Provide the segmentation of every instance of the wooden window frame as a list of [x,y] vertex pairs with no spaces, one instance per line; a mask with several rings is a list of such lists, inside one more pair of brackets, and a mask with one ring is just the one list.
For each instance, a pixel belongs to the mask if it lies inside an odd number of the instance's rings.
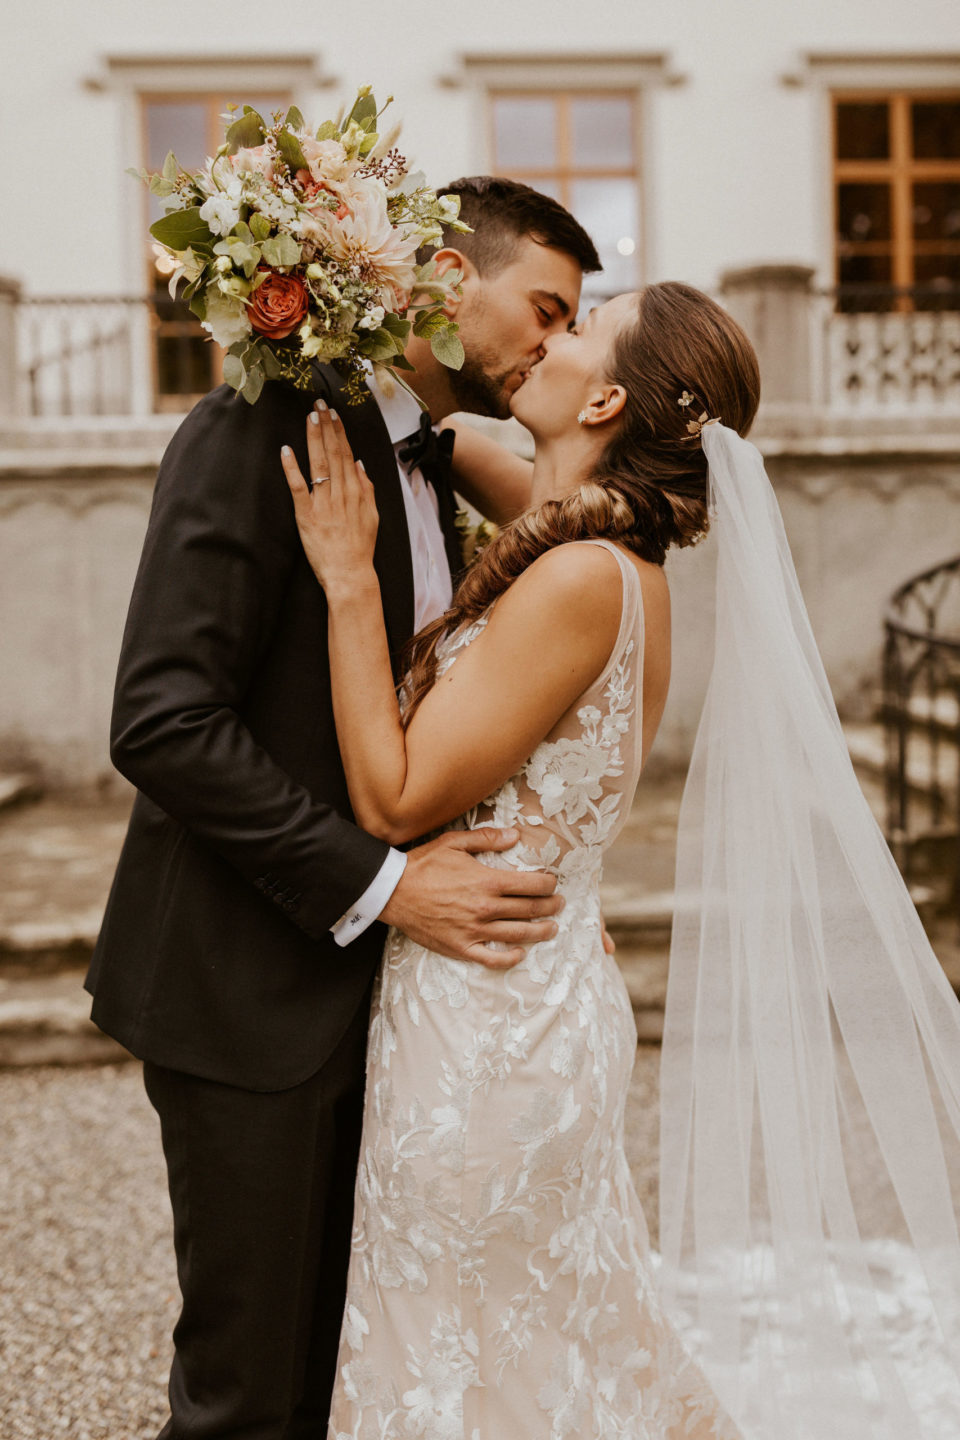
[[[499,85],[487,89],[487,153],[491,156],[494,173],[529,184],[537,189],[538,182],[549,181],[556,183],[561,204],[571,210],[572,184],[580,179],[629,179],[636,185],[637,204],[635,219],[636,248],[632,257],[636,281],[639,285],[645,261],[642,215],[642,177],[638,95],[636,90],[620,86],[547,87],[521,89]],[[548,99],[556,103],[556,164],[552,167],[513,167],[500,165],[497,155],[495,110],[497,100]],[[574,164],[570,113],[571,102],[589,99],[627,100],[631,113],[630,137],[633,160],[629,166],[586,166]]]
[[[830,131],[831,135],[834,283],[839,289],[841,252],[839,242],[839,186],[843,183],[885,183],[891,187],[891,241],[865,242],[856,246],[857,253],[891,253],[891,285],[907,289],[915,285],[915,260],[918,254],[951,253],[951,242],[934,241],[914,242],[912,223],[912,185],[917,181],[960,181],[960,159],[917,160],[913,157],[910,127],[910,105],[941,100],[960,102],[960,88],[918,87],[902,88],[841,88],[831,91]],[[890,156],[880,160],[840,160],[837,154],[838,105],[884,103],[889,109]],[[908,312],[914,309],[913,297],[903,294],[895,297],[893,309]]]

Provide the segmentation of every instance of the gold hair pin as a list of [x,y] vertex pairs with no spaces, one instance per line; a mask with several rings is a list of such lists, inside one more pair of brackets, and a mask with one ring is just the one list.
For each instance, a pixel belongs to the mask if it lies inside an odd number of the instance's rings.
[[[708,424],[719,423],[720,417],[710,417],[705,409],[696,419],[689,419],[686,426],[688,433],[700,437],[703,427]],[[684,409],[688,409],[695,401],[695,396],[685,389],[676,402]]]

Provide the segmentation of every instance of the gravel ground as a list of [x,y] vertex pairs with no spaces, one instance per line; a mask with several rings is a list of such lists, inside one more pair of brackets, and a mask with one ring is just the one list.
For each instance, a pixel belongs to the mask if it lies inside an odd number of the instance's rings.
[[[179,1307],[170,1233],[171,1223],[157,1122],[143,1092],[139,1064],[83,1069],[40,1069],[0,1072],[0,1436],[5,1440],[153,1440],[165,1420],[171,1330]],[[627,1149],[647,1215],[654,1230],[658,1047],[639,1047],[627,1118]]]

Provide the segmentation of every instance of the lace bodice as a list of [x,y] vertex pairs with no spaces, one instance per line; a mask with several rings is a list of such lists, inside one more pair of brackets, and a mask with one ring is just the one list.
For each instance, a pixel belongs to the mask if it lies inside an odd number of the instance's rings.
[[[357,1183],[349,1283],[330,1427],[331,1440],[703,1440],[738,1440],[737,1433],[661,1310],[650,1265],[646,1228],[623,1151],[624,1106],[636,1047],[636,1026],[622,974],[604,948],[598,884],[602,857],[625,819],[640,770],[643,615],[639,576],[626,555],[600,540],[622,569],[623,603],[617,638],[605,668],[511,778],[455,824],[516,826],[522,841],[510,851],[480,857],[489,865],[553,869],[566,896],[555,936],[530,947],[521,963],[504,972],[448,958],[391,929],[372,1009],[363,1140]],[[442,675],[483,630],[490,611],[441,643],[438,668]]]
[[[471,829],[489,825],[520,828],[521,842],[506,862],[517,867],[547,869],[556,874],[562,887],[598,880],[603,853],[615,839],[626,818],[641,770],[644,625],[640,582],[635,567],[616,545],[600,539],[581,542],[602,546],[615,556],[622,572],[623,600],[618,635],[605,669],[542,740],[518,772],[456,824]],[[486,626],[493,607],[475,621],[444,639],[438,647],[438,679]]]

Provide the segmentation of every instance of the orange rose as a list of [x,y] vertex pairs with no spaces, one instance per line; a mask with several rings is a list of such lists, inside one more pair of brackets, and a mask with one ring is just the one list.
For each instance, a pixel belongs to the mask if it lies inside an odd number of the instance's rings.
[[264,337],[277,340],[285,338],[294,331],[306,315],[308,307],[308,292],[301,279],[294,275],[282,274],[274,270],[268,270],[266,277],[252,294],[248,313],[252,328]]

